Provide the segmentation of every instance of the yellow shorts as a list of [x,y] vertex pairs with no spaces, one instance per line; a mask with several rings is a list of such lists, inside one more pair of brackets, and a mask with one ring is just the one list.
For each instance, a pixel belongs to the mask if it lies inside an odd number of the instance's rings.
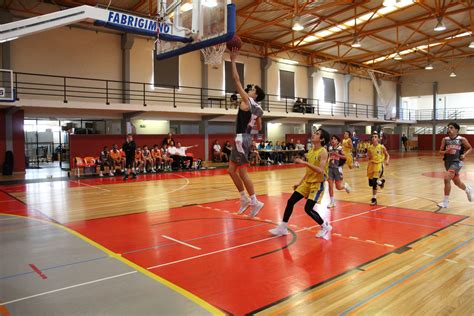
[[382,169],[383,164],[381,163],[377,163],[369,162],[368,165],[367,171],[367,175],[369,179],[378,178],[380,178],[380,176]]
[[325,184],[325,182],[319,183],[320,182],[310,183],[303,181],[296,189],[296,191],[303,195],[306,198],[314,201],[319,204],[321,201],[324,194]]
[[346,160],[345,165],[346,165],[350,168],[352,168],[353,163],[353,159],[352,154],[349,150],[349,152],[344,152],[344,154],[346,158]]

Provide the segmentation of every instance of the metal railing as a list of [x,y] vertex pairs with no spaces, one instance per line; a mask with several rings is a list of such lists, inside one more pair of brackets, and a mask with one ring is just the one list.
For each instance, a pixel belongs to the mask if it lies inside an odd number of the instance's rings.
[[[155,106],[190,107],[211,108],[219,107],[227,110],[234,107],[230,100],[231,93],[224,92],[224,90],[184,86],[165,86],[155,87],[150,83],[74,77],[14,72],[14,85],[17,99],[33,99],[58,100],[66,103],[73,101],[102,103],[108,105],[115,103],[122,103],[141,104],[145,106]],[[262,107],[269,112],[311,114],[330,116],[336,116],[364,118],[376,118],[383,119],[385,115],[382,107],[375,111],[373,105],[337,101],[327,102],[317,99],[302,98],[304,107],[295,108],[296,97],[283,97],[269,94],[262,103]]]
[[[467,108],[461,109],[457,109],[437,109],[435,114],[435,120],[451,120],[470,119],[474,118],[474,109]],[[400,118],[403,120],[431,121],[433,120],[433,110],[412,110],[402,109],[400,112]]]

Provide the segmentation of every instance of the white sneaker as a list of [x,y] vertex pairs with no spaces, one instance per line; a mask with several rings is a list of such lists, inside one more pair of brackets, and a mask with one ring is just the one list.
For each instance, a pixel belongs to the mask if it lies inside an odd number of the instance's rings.
[[352,189],[348,184],[346,181],[344,184],[344,190],[348,193],[350,193]]
[[236,213],[239,215],[245,212],[247,208],[248,208],[250,204],[250,200],[249,198],[245,198],[240,200],[240,207],[238,212]]
[[325,222],[321,227],[321,229],[315,236],[318,238],[323,238],[327,240],[328,238],[329,240],[330,232],[332,230],[332,226],[328,223]]
[[334,208],[336,205],[335,201],[333,201],[328,204],[328,208]]
[[469,185],[467,185],[466,188],[465,192],[466,192],[467,197],[470,203],[471,202],[473,201],[473,190],[471,186]]
[[264,204],[263,202],[257,201],[257,203],[253,205],[251,205],[251,210],[249,216],[249,217],[253,218],[253,217],[257,216],[261,209],[263,208]]
[[288,235],[288,229],[284,225],[280,224],[278,226],[274,228],[269,230],[270,233],[275,236],[279,236]]
[[437,204],[437,206],[441,208],[447,208],[448,206],[448,201],[443,201]]

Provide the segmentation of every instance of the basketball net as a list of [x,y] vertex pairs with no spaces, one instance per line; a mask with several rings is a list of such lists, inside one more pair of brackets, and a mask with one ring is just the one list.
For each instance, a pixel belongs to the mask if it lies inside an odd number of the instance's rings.
[[201,53],[203,54],[204,58],[204,63],[213,66],[213,68],[217,68],[221,64],[223,60],[223,56],[226,48],[226,43],[222,43],[215,45],[211,46],[201,49]]

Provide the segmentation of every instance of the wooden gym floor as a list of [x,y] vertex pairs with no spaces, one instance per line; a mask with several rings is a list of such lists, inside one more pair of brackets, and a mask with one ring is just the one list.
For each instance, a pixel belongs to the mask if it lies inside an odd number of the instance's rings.
[[[146,175],[125,183],[119,177],[64,181],[60,179],[54,181],[0,186],[0,236],[3,250],[0,260],[0,309],[15,314],[116,314],[124,313],[140,315],[159,314],[165,315],[211,314],[371,314],[422,315],[435,313],[465,315],[473,314],[474,285],[473,220],[474,203],[468,203],[465,193],[453,186],[449,208],[440,210],[435,205],[443,198],[442,159],[434,154],[394,154],[391,163],[386,169],[386,187],[378,196],[379,206],[370,206],[371,191],[366,180],[366,163],[362,161],[360,169],[345,169],[345,179],[353,188],[353,193],[336,192],[337,207],[329,212],[326,208],[328,195],[326,191],[321,213],[332,221],[334,229],[330,241],[314,238],[317,228],[303,211],[303,201],[297,205],[290,221],[291,235],[273,238],[267,231],[280,221],[293,184],[301,178],[305,170],[295,165],[253,168],[251,174],[259,199],[266,203],[257,219],[235,214],[239,196],[224,169]],[[467,161],[462,171],[462,179],[468,183],[474,183],[474,162]]]

